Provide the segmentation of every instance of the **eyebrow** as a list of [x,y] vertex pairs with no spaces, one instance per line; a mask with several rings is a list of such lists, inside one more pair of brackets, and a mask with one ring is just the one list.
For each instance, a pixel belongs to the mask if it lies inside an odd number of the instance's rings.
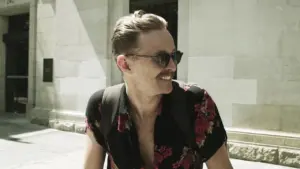
[[171,53],[165,50],[160,50],[155,53],[155,55],[157,55],[161,53],[166,53],[171,54],[176,51],[176,48],[174,48],[171,52]]

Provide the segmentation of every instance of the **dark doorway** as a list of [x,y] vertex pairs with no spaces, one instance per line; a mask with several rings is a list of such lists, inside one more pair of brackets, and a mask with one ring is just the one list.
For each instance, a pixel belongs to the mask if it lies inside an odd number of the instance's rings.
[[[151,13],[156,14],[164,18],[168,23],[168,29],[173,37],[175,42],[176,48],[177,46],[177,40],[178,20],[178,0],[130,0],[130,13],[132,13],[136,10],[143,10],[148,13]],[[174,78],[175,79],[177,79],[177,72]]]
[[8,33],[3,35],[3,40],[6,46],[6,86],[5,84],[6,97],[5,102],[6,112],[25,113],[26,111],[26,105],[28,94],[27,92],[28,88],[28,63],[29,59],[28,55],[29,27],[29,14],[24,14],[20,15],[9,16],[8,27]]

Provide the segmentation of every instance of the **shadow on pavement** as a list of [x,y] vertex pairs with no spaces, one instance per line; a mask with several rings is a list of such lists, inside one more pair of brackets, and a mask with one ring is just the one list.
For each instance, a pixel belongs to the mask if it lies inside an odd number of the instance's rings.
[[7,114],[1,114],[0,117],[0,140],[5,140],[22,143],[29,144],[31,143],[24,141],[23,142],[21,138],[18,138],[18,135],[42,130],[47,129],[47,127],[43,126],[35,125],[37,124],[32,124],[26,119],[25,115],[21,114],[5,113]]

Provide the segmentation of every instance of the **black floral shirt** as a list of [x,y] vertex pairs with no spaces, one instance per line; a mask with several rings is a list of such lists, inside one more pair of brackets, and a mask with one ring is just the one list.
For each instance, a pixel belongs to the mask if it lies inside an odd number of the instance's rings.
[[[216,152],[227,140],[227,135],[217,108],[215,103],[206,90],[201,89],[201,97],[195,96],[196,101],[192,103],[191,110],[187,109],[186,106],[190,100],[183,96],[192,88],[198,87],[189,85],[185,85],[180,89],[179,93],[172,92],[163,96],[160,110],[156,119],[154,131],[154,140],[155,144],[154,157],[155,161],[153,162],[156,168],[169,169],[190,169],[197,168],[195,165],[195,158],[200,159],[201,165],[212,157]],[[122,87],[118,112],[113,122],[113,126],[106,141],[100,131],[101,109],[101,102],[104,89],[93,94],[88,103],[86,113],[87,121],[87,127],[93,131],[98,143],[104,147],[108,147],[105,143],[109,144],[109,148],[107,152],[109,156],[109,168],[130,169],[128,168],[143,169],[143,161],[140,155],[137,132],[133,122],[130,117],[128,99],[125,91],[125,87]],[[192,114],[192,127],[190,128],[194,135],[195,142],[197,146],[196,150],[191,148],[187,144],[186,133],[180,127],[179,123],[184,122],[183,113]],[[174,82],[174,88],[178,88],[178,85]]]

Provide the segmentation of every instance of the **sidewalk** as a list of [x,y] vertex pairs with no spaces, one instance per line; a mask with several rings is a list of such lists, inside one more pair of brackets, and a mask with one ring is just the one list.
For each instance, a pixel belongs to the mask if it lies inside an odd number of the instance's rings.
[[[47,129],[43,127],[20,121],[16,124],[2,119],[0,122],[0,155],[1,159],[0,168],[3,169],[83,169],[83,163],[84,153],[85,135],[60,131],[52,129]],[[292,169],[292,168],[267,164],[237,160],[232,160],[235,169]]]

